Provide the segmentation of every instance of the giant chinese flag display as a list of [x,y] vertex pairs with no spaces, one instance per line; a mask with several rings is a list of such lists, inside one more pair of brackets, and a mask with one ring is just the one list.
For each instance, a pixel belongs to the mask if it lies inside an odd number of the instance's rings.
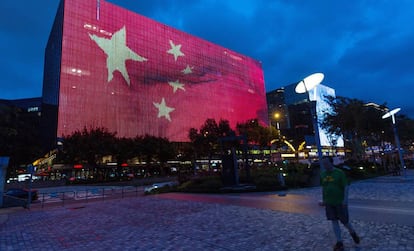
[[[256,118],[263,124],[267,122],[267,109],[262,67],[260,63],[246,56],[177,30],[102,0],[66,0],[61,3],[59,11],[54,24],[60,26],[60,32],[52,32],[51,37],[61,42],[58,79],[57,96],[57,136],[61,137],[86,128],[105,128],[121,137],[131,137],[149,135],[167,138],[172,141],[189,141],[188,134],[190,128],[200,128],[207,118],[228,120],[233,129],[237,123]],[[47,75],[48,69],[45,69],[44,89],[50,86]],[[45,67],[51,64],[46,62]]]

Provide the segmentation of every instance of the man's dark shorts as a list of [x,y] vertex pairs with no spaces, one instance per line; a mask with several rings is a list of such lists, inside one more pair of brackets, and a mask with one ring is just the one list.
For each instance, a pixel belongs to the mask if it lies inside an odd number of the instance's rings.
[[347,224],[349,221],[348,207],[343,205],[326,205],[325,208],[326,212],[326,216],[328,220],[340,220],[343,224]]

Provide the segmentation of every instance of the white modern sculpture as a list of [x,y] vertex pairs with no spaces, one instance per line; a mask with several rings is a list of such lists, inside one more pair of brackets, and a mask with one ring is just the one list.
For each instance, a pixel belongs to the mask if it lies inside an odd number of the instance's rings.
[[318,156],[319,164],[322,158],[322,150],[320,141],[317,117],[316,112],[316,107],[313,107],[309,96],[309,91],[315,88],[322,82],[324,78],[324,74],[322,73],[314,73],[305,78],[298,83],[295,89],[296,94],[297,93],[306,93],[307,95],[307,103],[308,101],[310,107],[313,125],[313,128],[315,132],[315,140],[317,148],[318,154]]

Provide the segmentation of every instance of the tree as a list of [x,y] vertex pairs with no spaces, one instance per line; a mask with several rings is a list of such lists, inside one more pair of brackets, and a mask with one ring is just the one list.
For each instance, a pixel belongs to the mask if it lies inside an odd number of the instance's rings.
[[118,163],[123,163],[128,161],[128,160],[133,158],[137,156],[136,153],[136,146],[135,148],[136,143],[134,139],[132,138],[123,138],[125,137],[117,139],[114,148],[114,152],[115,158]]
[[220,145],[219,138],[227,137],[235,135],[234,131],[231,128],[227,120],[220,120],[218,124],[214,119],[207,119],[204,123],[199,130],[192,128],[189,131],[189,137],[196,155],[208,156],[209,162],[209,170],[210,168],[210,161],[212,158],[213,154],[217,153],[220,149]]
[[145,161],[147,170],[154,168],[153,164],[161,164],[160,172],[163,174],[165,170],[163,168],[168,160],[172,159],[176,156],[174,147],[167,139],[148,135],[143,136],[138,136],[134,138],[117,138],[115,133],[110,132],[105,128],[93,128],[89,129],[85,128],[81,131],[75,131],[72,135],[64,137],[64,145],[60,155],[63,157],[59,160],[68,163],[87,163],[93,167],[101,163],[104,156],[112,156],[113,160],[119,163],[124,163],[131,159],[137,157],[141,160]]
[[157,162],[161,163],[160,169],[161,175],[165,175],[165,165],[167,161],[175,157],[175,150],[173,146],[168,139],[153,136],[147,135],[142,138],[140,153],[141,152],[147,164],[147,168],[151,167],[152,163]]
[[[404,115],[398,115],[395,117],[396,121],[396,125],[398,133],[399,138],[401,143],[401,147],[406,150],[411,149],[414,145],[414,120],[411,119]],[[386,123],[386,127],[388,127],[389,131],[387,139],[390,142],[394,142],[395,138],[394,139],[394,135],[392,132],[392,123],[390,118]]]
[[272,140],[280,138],[280,135],[278,130],[277,130],[273,127],[264,127],[260,125],[257,119],[250,119],[252,120],[248,120],[244,123],[238,123],[236,126],[237,131],[239,135],[246,135],[248,143],[253,145],[257,145],[261,147],[262,148],[269,146]]
[[64,144],[63,148],[64,162],[69,163],[77,163],[86,162],[92,166],[96,166],[97,164],[101,162],[103,156],[112,155],[116,150],[116,133],[110,132],[105,128],[92,128],[88,130],[86,127],[81,131],[75,131],[72,135],[68,136],[64,136]]
[[363,101],[356,99],[352,99],[339,96],[337,97],[326,97],[327,102],[331,107],[333,111],[325,113],[322,121],[320,124],[321,128],[325,129],[328,133],[335,135],[344,137],[345,145],[346,148],[352,149],[352,158],[360,160],[364,152],[363,143],[371,145],[378,144],[381,140],[385,132],[389,132],[384,121],[381,117],[384,112],[385,105],[375,107],[367,106]]

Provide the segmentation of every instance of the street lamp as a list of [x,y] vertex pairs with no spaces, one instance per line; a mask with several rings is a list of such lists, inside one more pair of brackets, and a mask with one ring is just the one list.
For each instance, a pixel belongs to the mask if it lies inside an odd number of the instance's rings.
[[316,86],[320,84],[324,78],[324,74],[320,73],[314,73],[305,78],[298,83],[295,89],[296,94],[297,93],[306,93],[307,99],[308,105],[309,103],[312,118],[313,128],[315,132],[315,142],[317,147],[319,164],[321,162],[322,156],[322,152],[319,134],[318,124],[316,112],[316,104],[314,107],[312,104],[309,95],[309,91],[315,88],[316,88]]
[[396,108],[388,112],[382,116],[382,119],[385,119],[391,117],[392,119],[393,130],[395,138],[395,140],[398,150],[401,167],[403,169],[404,175],[404,179],[406,179],[407,178],[406,173],[406,169],[404,161],[402,154],[402,152],[398,135],[397,130],[395,119],[395,114],[399,112],[402,109],[400,108]]
[[277,130],[280,130],[280,126],[279,121],[280,115],[277,111],[274,115],[275,121],[276,119],[276,124]]

